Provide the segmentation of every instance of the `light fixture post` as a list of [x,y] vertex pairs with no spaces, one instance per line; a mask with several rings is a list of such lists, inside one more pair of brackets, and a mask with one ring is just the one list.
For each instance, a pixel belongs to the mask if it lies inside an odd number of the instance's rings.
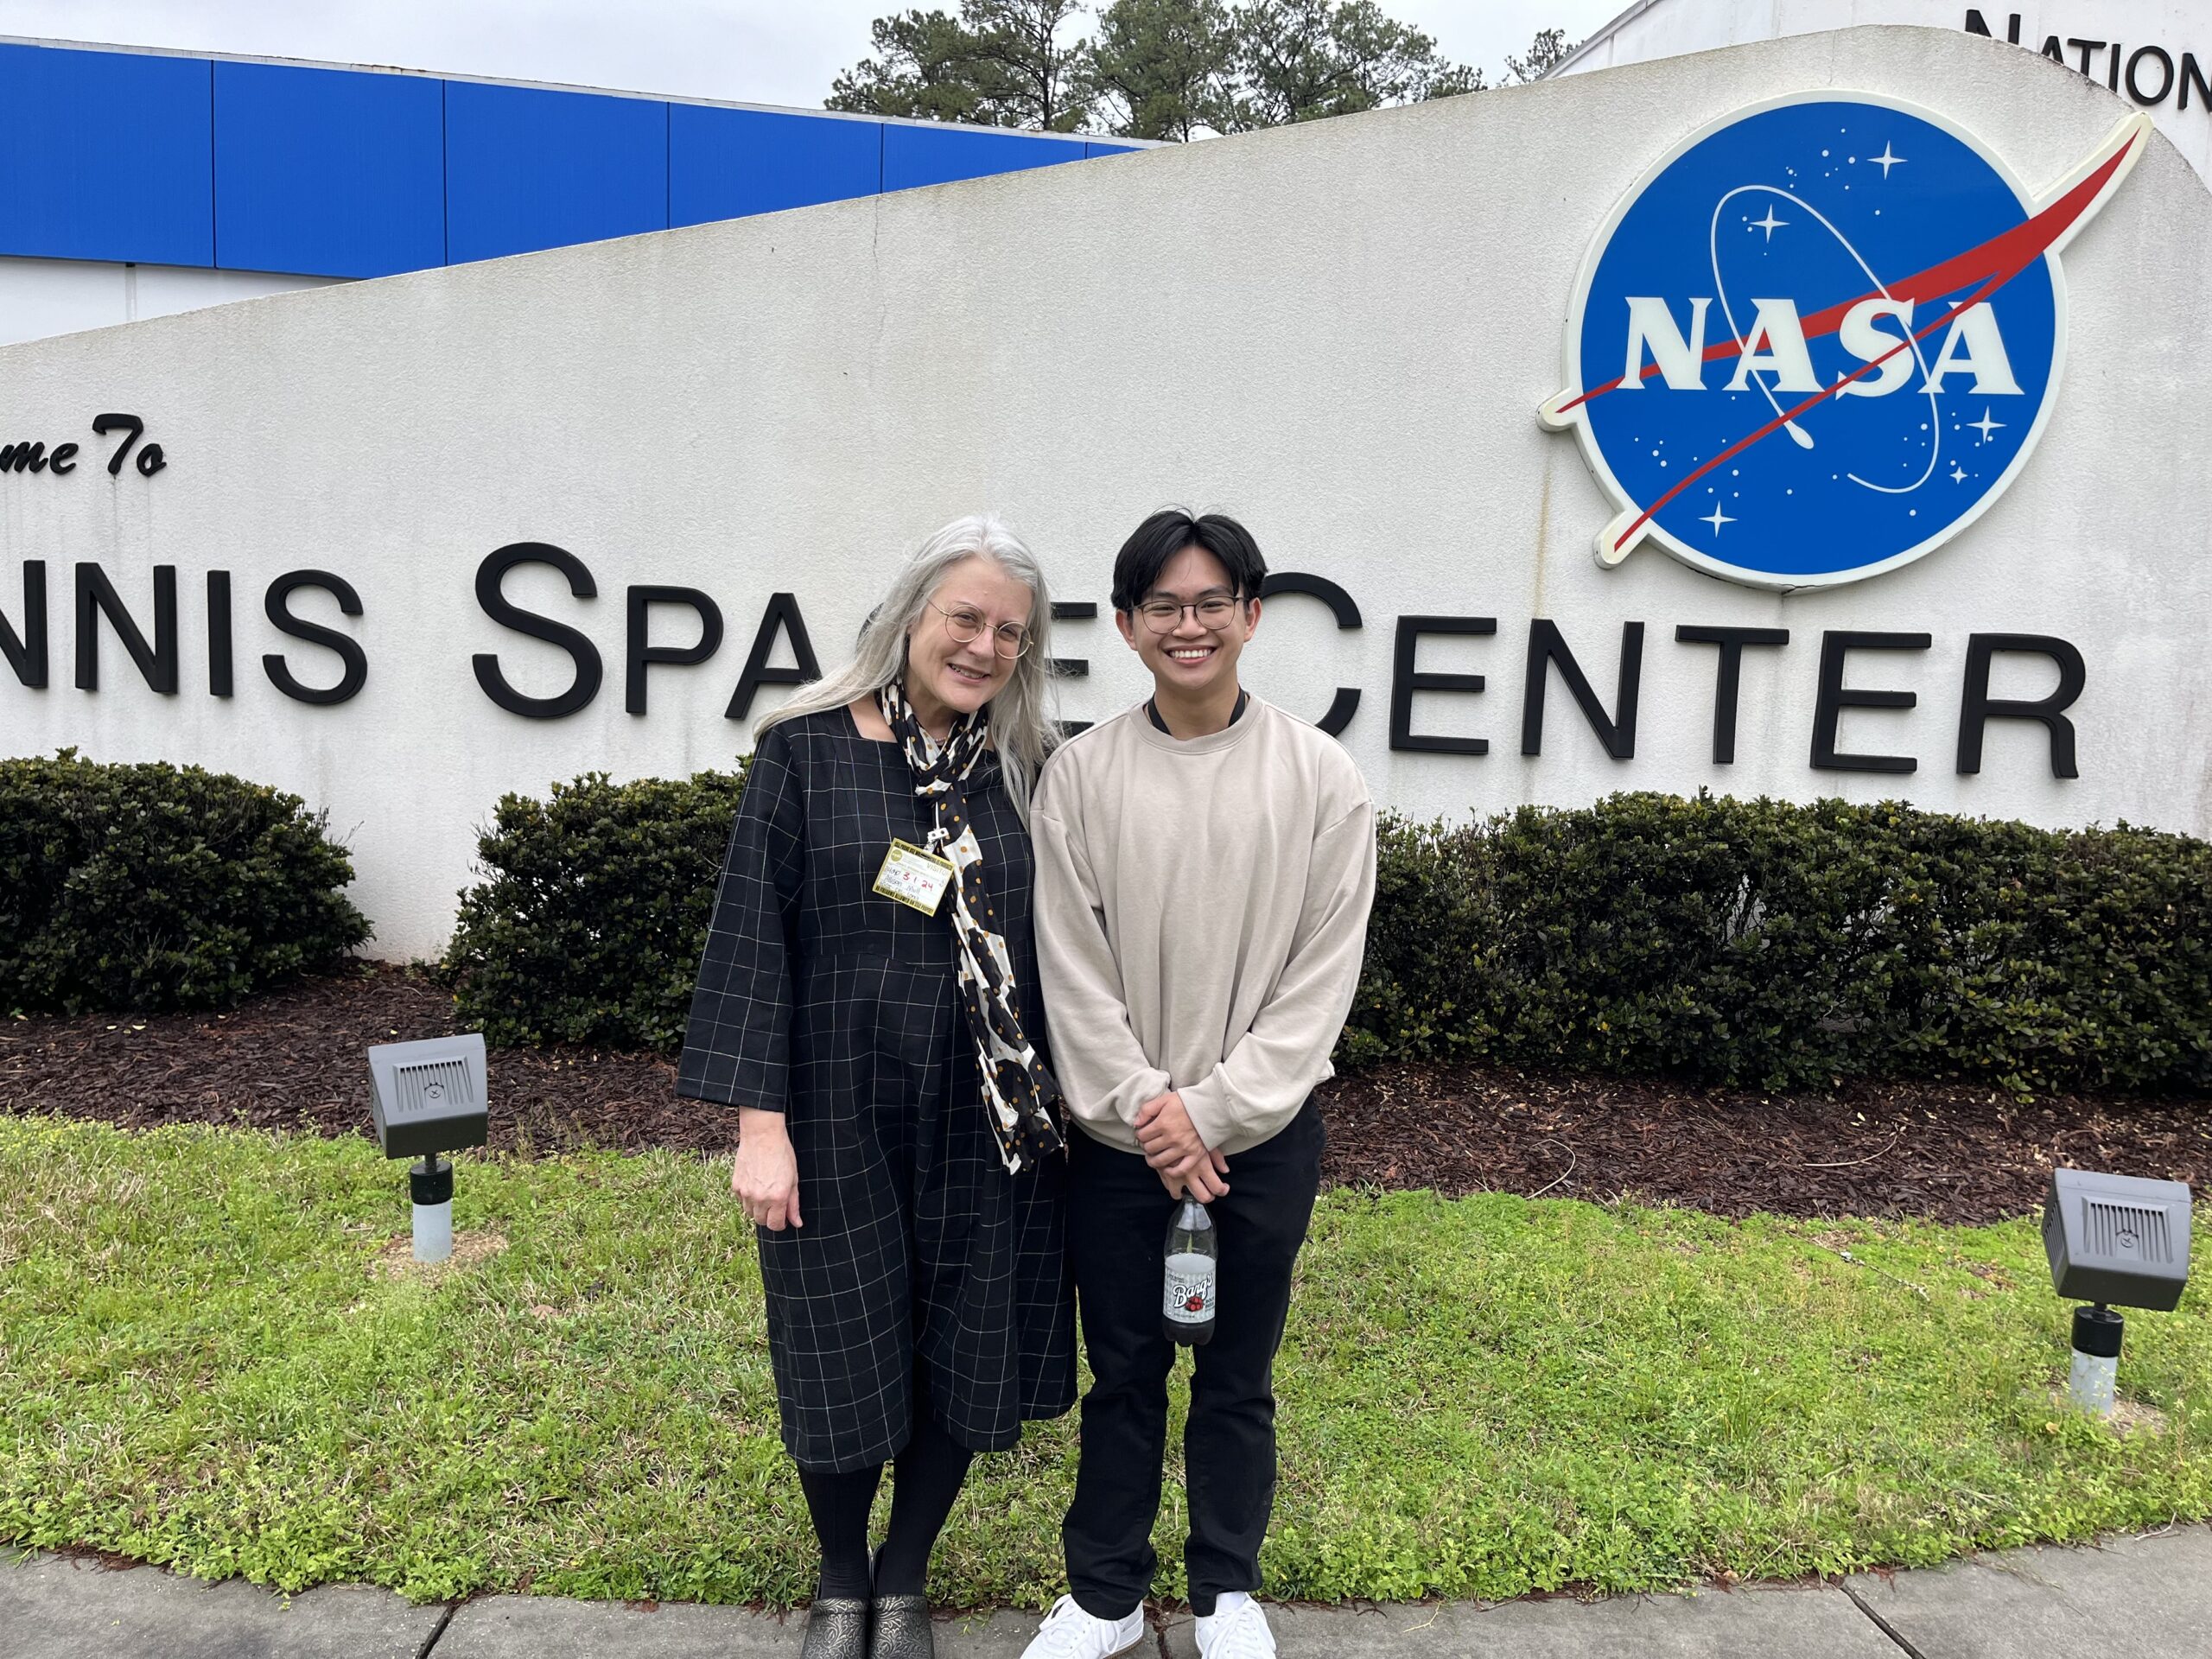
[[453,1237],[452,1216],[454,1166],[434,1150],[410,1167],[413,1255],[417,1262],[434,1263],[446,1261],[451,1255]]
[[2115,1400],[2117,1364],[2124,1333],[2123,1316],[2101,1305],[2076,1307],[2073,1316],[2069,1398],[2075,1406],[2100,1417],[2110,1414]]

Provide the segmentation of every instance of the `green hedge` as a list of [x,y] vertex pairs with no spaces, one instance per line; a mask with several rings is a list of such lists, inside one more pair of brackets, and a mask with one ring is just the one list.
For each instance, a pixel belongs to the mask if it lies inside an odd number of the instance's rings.
[[[1823,1087],[1851,1076],[1965,1078],[2018,1090],[2177,1090],[2212,1087],[2212,843],[2128,828],[2068,833],[1878,806],[1623,794],[1576,810],[1529,808],[1459,828],[1385,818],[1366,969],[1339,1050],[1342,1062],[1453,1058],[1758,1087]],[[556,788],[550,802],[506,797],[479,854],[487,880],[465,894],[447,964],[463,1016],[498,1043],[572,1041],[677,1049],[742,773],[705,773],[619,786],[595,774]]]
[[499,1046],[563,1042],[673,1052],[680,1047],[715,888],[742,785],[741,770],[616,785],[600,772],[555,785],[550,801],[505,795],[478,849],[486,880],[461,893],[454,934],[441,965],[462,1021]]
[[77,1013],[91,1009],[160,1010],[225,1006],[296,970],[326,966],[370,936],[369,924],[340,891],[353,875],[346,852],[327,839],[322,815],[308,813],[300,798],[236,777],[164,764],[99,765],[65,749],[53,759],[0,760],[0,1009]]
[[2212,843],[2131,828],[2067,832],[1925,813],[1896,803],[1864,806],[1627,794],[1580,810],[1527,808],[1465,828],[1386,821],[1366,973],[1342,1046],[1345,1059],[1454,1057],[1758,1087],[1820,1087],[1848,1077],[1961,1077],[2018,1090],[2189,1090],[2212,1086]]

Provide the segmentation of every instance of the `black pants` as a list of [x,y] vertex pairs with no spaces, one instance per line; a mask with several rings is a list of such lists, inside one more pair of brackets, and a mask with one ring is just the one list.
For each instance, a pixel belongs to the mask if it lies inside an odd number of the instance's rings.
[[[1159,1509],[1167,1413],[1166,1382],[1176,1349],[1161,1331],[1165,1237],[1175,1201],[1141,1157],[1106,1147],[1077,1130],[1071,1137],[1068,1235],[1084,1344],[1096,1380],[1082,1402],[1080,1466],[1075,1497],[1063,1528],[1071,1589],[1078,1605],[1097,1618],[1121,1618],[1148,1595],[1157,1560],[1149,1538]],[[1271,1371],[1287,1318],[1294,1257],[1306,1235],[1318,1186],[1325,1131],[1313,1101],[1268,1142],[1229,1157],[1228,1196],[1208,1205],[1220,1243],[1218,1308],[1212,1341],[1196,1349],[1184,1446],[1191,1526],[1185,1555],[1193,1609],[1209,1616],[1219,1592],[1259,1588],[1258,1555],[1271,1512],[1277,1471]]]

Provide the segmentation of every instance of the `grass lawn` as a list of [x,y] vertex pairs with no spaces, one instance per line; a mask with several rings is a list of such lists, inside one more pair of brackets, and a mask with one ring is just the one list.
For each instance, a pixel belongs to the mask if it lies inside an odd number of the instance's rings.
[[[727,1169],[672,1154],[463,1163],[456,1226],[504,1237],[507,1249],[430,1280],[375,1270],[405,1219],[404,1174],[365,1143],[183,1128],[142,1135],[35,1117],[0,1119],[0,1539],[94,1546],[213,1576],[238,1573],[289,1589],[331,1580],[373,1580],[423,1599],[518,1586],[580,1596],[789,1603],[810,1590],[810,1533],[779,1442],[751,1235],[727,1196]],[[2050,1295],[2034,1224],[1821,1224],[1516,1198],[1334,1193],[1319,1210],[1278,1370],[1283,1473],[1266,1562],[1270,1592],[1294,1598],[1507,1596],[1564,1586],[1662,1588],[1707,1573],[1786,1577],[2212,1515],[2212,1319],[2201,1290],[2177,1314],[2131,1316],[2121,1391],[2164,1414],[2124,1438],[2048,1403],[2066,1363],[2067,1310]],[[942,1603],[1042,1602],[1058,1587],[1058,1522],[1074,1472],[1073,1419],[1036,1427],[1018,1452],[982,1459],[940,1548],[932,1592]],[[1179,1458],[1157,1535],[1164,1594],[1180,1592]]]

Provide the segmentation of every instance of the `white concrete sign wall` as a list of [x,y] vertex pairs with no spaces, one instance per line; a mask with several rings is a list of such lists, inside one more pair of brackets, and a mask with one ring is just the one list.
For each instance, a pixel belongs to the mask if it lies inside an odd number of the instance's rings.
[[1916,25],[1967,30],[2015,44],[2095,80],[2149,113],[2202,176],[2212,179],[2212,8],[2197,0],[2003,0],[1974,6],[1959,0],[1639,0],[1584,41],[1554,73],[1567,75],[1796,35],[1878,24]]
[[[1977,137],[2036,196],[2094,154],[2127,111],[2107,90],[2029,54],[1945,31],[1880,29],[1789,40],[1271,133],[310,292],[0,350],[0,422],[8,442],[77,442],[69,473],[0,471],[0,616],[29,668],[32,569],[45,580],[45,685],[0,662],[0,752],[193,761],[293,789],[330,813],[385,956],[434,952],[495,798],[598,768],[627,778],[727,765],[750,738],[725,712],[774,594],[791,594],[825,664],[848,647],[895,553],[957,512],[996,510],[1035,545],[1065,600],[1103,613],[1056,629],[1054,653],[1090,665],[1063,685],[1067,715],[1093,720],[1135,699],[1143,683],[1103,611],[1113,550],[1151,508],[1177,499],[1244,517],[1275,567],[1333,582],[1358,608],[1356,631],[1310,594],[1274,601],[1245,659],[1255,690],[1311,719],[1357,691],[1344,739],[1384,803],[1420,816],[1588,801],[1622,788],[1879,799],[2063,825],[2116,820],[2210,831],[2212,426],[2200,360],[2212,334],[2212,199],[2158,137],[2064,251],[2066,363],[2037,447],[1999,498],[1944,545],[1868,579],[1785,593],[1714,578],[1653,547],[1604,569],[1592,543],[1618,509],[1573,439],[1536,419],[1566,382],[1561,331],[1593,238],[1640,178],[1684,137],[1732,111],[1789,94],[1847,90],[1910,101]],[[1991,719],[1978,772],[1960,771],[1961,718],[1976,635],[2059,639],[2080,652],[2084,681],[2068,709],[2079,776],[2054,777],[2054,733],[2037,720]],[[486,558],[519,542],[556,547],[589,574],[590,598],[543,562],[508,572],[504,599],[587,638],[605,671],[594,697],[564,716],[527,718],[487,696],[471,658],[489,654],[517,693],[557,700],[579,677],[571,652],[494,620],[478,601]],[[709,594],[728,626],[709,660],[645,668],[645,713],[626,712],[627,612],[646,586]],[[1525,667],[1548,628],[1573,652],[1615,734],[1610,748],[1552,668],[1537,753],[1524,753]],[[1788,630],[1789,642],[1745,649],[1732,762],[1714,760],[1717,647],[1678,639],[1681,627]],[[154,690],[101,607],[106,582],[157,653],[156,594],[175,582],[174,691]],[[1990,696],[2032,702],[2059,681],[2056,658],[2003,652],[1989,658]],[[341,685],[341,653],[272,623],[272,609],[342,637],[362,677],[345,701],[319,705],[286,694]],[[681,647],[699,637],[688,607],[649,606],[651,642]],[[1814,766],[1823,718],[1835,753],[1910,760],[1910,773]],[[1911,694],[1910,708],[1821,700],[1822,663],[1837,686]],[[1632,740],[1618,700],[1624,642],[1641,633]],[[1926,634],[1923,649],[1848,649],[1843,633]],[[1433,737],[1486,740],[1482,755],[1408,746]],[[227,616],[231,694],[215,690]]]

